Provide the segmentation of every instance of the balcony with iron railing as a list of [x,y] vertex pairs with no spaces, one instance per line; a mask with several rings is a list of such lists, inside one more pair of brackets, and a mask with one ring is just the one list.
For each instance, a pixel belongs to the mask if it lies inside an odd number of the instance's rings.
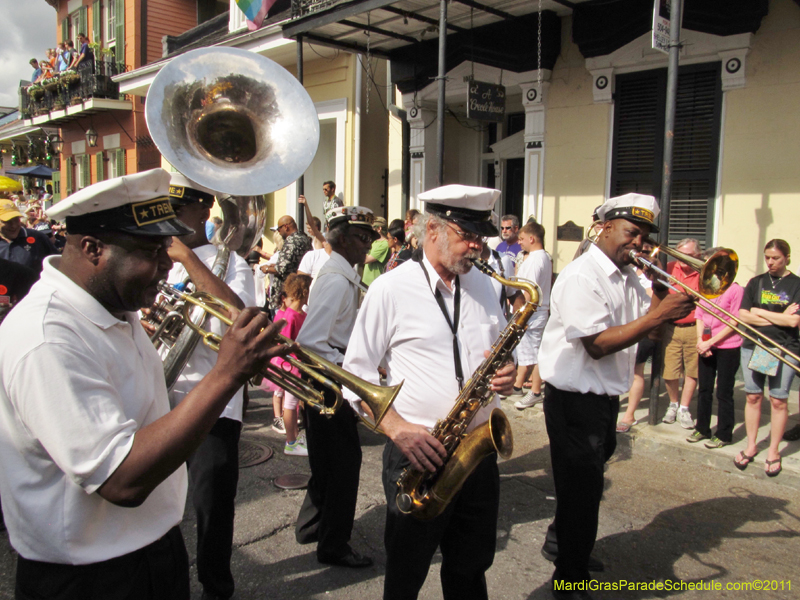
[[88,64],[77,71],[71,70],[60,73],[38,83],[20,87],[19,92],[20,102],[19,106],[21,118],[28,124],[37,125],[48,123],[54,124],[71,120],[75,115],[117,109],[128,110],[132,109],[132,103],[119,95],[119,83],[112,81],[111,77],[128,70],[126,64],[97,59],[93,66]]
[[297,18],[305,16],[309,14],[324,11],[331,8],[336,5],[339,4],[347,0],[291,0],[291,14],[292,18]]

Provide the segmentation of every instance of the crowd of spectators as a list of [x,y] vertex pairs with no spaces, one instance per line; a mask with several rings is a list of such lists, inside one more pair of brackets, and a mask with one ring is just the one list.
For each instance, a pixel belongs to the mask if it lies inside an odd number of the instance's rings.
[[78,48],[72,40],[66,40],[59,43],[56,48],[49,48],[45,50],[45,55],[43,59],[32,58],[29,63],[33,69],[31,80],[31,85],[40,84],[47,80],[59,76],[68,71],[78,71],[79,69],[93,67],[95,57],[88,38],[81,32],[77,38]]

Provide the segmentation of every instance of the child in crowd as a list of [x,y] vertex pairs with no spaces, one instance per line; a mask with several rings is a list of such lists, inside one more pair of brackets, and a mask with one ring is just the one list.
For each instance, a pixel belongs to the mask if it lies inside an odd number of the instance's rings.
[[[311,282],[311,277],[294,273],[287,278],[284,284],[284,292],[285,296],[283,308],[276,313],[275,321],[282,319],[286,320],[286,324],[281,334],[291,339],[295,340],[306,317],[302,307],[307,303]],[[276,417],[282,414],[281,424],[285,430],[286,442],[284,453],[289,455],[304,456],[308,455],[304,436],[298,434],[297,416],[298,408],[298,399],[290,393],[280,389],[282,400],[282,413],[276,407],[280,407],[281,402],[273,400],[273,405]],[[290,366],[283,358],[275,358],[271,363],[289,371]],[[300,376],[296,368],[291,368],[291,373]]]

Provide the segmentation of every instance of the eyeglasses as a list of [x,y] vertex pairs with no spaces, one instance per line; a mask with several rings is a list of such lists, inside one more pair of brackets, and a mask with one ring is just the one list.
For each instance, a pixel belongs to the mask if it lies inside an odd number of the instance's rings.
[[512,230],[513,228],[513,226],[502,226],[501,224],[501,230]]
[[463,241],[467,243],[482,243],[482,236],[474,233],[464,231],[455,227],[448,223],[448,227],[454,231],[461,239]]

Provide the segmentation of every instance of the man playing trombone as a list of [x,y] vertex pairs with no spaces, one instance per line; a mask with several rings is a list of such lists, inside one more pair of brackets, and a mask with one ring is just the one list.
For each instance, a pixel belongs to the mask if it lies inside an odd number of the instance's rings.
[[128,598],[186,600],[190,598],[188,557],[178,525],[184,512],[187,484],[185,463],[213,427],[233,394],[271,358],[294,348],[273,345],[282,323],[273,324],[255,308],[244,309],[223,338],[215,366],[171,412],[160,357],[140,324],[138,310],[153,304],[159,283],[173,266],[168,251],[173,237],[193,233],[176,218],[168,199],[169,173],[159,169],[97,183],[60,202],[48,216],[66,221],[68,237],[63,256],[47,257],[42,278],[3,323],[0,337],[0,494],[12,545],[18,550],[16,599],[97,599]]
[[[597,531],[598,515],[603,489],[603,467],[616,448],[615,428],[619,409],[619,395],[627,392],[632,381],[636,343],[662,324],[688,315],[694,308],[694,299],[683,294],[667,295],[664,285],[654,283],[651,302],[631,265],[647,236],[657,230],[655,223],[659,210],[655,198],[636,193],[610,199],[596,211],[602,225],[596,243],[561,272],[551,293],[551,314],[544,333],[540,353],[541,378],[546,381],[544,407],[557,499],[554,527],[557,538],[553,592],[555,598],[590,598],[587,592],[575,586],[590,579],[588,566]],[[547,538],[552,538],[552,526]]]

